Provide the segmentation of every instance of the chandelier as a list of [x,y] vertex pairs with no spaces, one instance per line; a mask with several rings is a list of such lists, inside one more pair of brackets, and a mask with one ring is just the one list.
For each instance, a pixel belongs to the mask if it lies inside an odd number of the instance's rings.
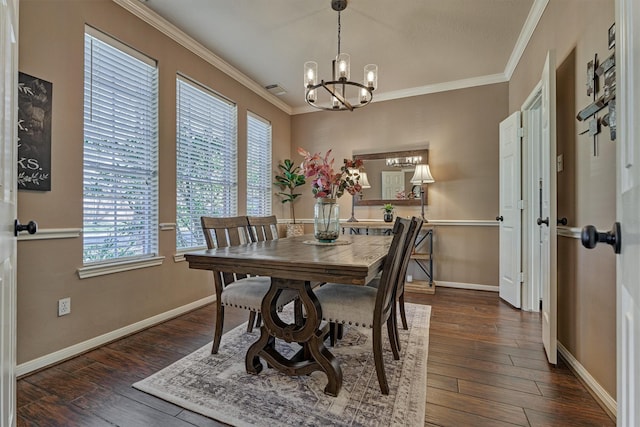
[[[373,91],[377,87],[378,67],[374,64],[369,64],[364,67],[364,82],[360,83],[350,80],[350,55],[341,51],[341,13],[347,6],[347,0],[331,0],[331,8],[338,12],[338,33],[337,56],[332,62],[332,77],[330,81],[321,80],[318,84],[318,66],[316,62],[310,60],[304,64],[304,73],[305,99],[308,104],[316,108],[331,111],[353,110],[367,105],[372,101]],[[319,90],[324,94],[325,89],[329,94],[330,104],[317,103]],[[353,103],[348,100],[357,98],[358,102]]]

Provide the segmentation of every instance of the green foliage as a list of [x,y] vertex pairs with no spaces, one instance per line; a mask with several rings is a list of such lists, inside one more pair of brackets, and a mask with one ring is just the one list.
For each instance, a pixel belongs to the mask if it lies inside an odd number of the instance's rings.
[[381,209],[387,213],[389,213],[393,212],[394,208],[394,206],[390,203],[386,203]]
[[294,206],[294,201],[302,194],[294,192],[296,188],[305,184],[306,183],[305,176],[299,173],[300,171],[300,167],[296,165],[289,159],[285,159],[282,163],[278,164],[281,174],[276,175],[274,185],[279,186],[281,190],[275,194],[283,198],[282,203],[291,203],[291,210],[293,223],[296,224]]

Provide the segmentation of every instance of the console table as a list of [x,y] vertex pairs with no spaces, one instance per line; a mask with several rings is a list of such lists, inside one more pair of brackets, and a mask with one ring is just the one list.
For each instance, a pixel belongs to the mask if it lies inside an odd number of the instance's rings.
[[[435,284],[433,278],[433,241],[434,229],[425,223],[422,227],[418,238],[416,242],[414,251],[411,255],[411,259],[415,264],[419,268],[425,273],[427,280],[417,280],[415,279],[411,282],[405,282],[405,289],[411,292],[431,294],[435,294]],[[391,234],[394,222],[372,221],[344,221],[340,223],[343,234],[361,234],[368,235],[376,233],[381,234]],[[416,250],[424,244],[424,248],[419,252]]]

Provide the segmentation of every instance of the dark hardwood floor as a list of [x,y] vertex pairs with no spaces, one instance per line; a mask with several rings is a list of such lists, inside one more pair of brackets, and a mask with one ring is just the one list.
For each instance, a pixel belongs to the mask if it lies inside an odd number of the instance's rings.
[[[548,365],[542,348],[540,318],[539,314],[520,312],[501,302],[496,293],[438,288],[435,295],[407,295],[407,301],[432,305],[429,351],[426,426],[615,426],[612,421],[562,361],[555,367]],[[213,332],[215,306],[210,305],[125,338],[50,368],[21,379],[17,382],[19,426],[217,426],[221,424],[134,389],[131,384],[149,375],[211,341]],[[247,316],[245,311],[227,310],[225,331],[245,321]]]

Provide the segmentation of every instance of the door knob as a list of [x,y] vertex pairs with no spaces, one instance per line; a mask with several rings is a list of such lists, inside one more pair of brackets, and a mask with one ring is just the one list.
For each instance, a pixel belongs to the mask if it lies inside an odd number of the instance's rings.
[[496,221],[501,221],[499,222],[503,221],[503,216],[497,216],[496,219]]
[[545,218],[547,219],[542,220],[541,218],[537,218],[537,225],[539,226],[543,224],[545,224],[548,228],[549,224],[549,217]]
[[37,231],[37,223],[33,221],[29,221],[29,223],[25,225],[21,224],[20,223],[18,219],[17,218],[14,222],[14,236],[17,236],[19,232],[26,231],[30,234],[35,234]]
[[562,217],[562,218],[557,219],[557,224],[560,225],[566,226],[568,223],[568,221],[566,217]]
[[605,243],[612,246],[616,254],[619,254],[621,249],[621,228],[619,222],[615,222],[611,231],[605,232],[598,232],[596,228],[592,225],[584,226],[581,233],[581,238],[582,244],[585,248],[592,249],[599,243]]

